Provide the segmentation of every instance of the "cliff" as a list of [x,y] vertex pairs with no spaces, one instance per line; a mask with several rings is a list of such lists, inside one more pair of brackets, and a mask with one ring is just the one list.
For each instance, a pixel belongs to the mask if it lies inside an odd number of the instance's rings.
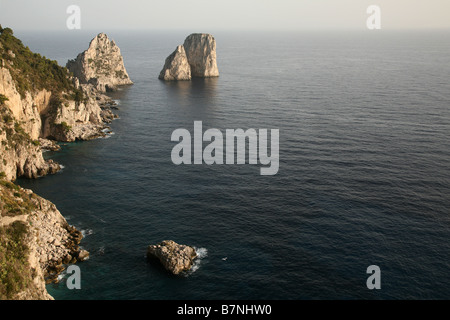
[[107,127],[105,123],[110,122],[111,117],[111,110],[107,107],[113,102],[89,85],[81,85],[78,79],[70,75],[67,69],[58,65],[56,61],[50,60],[30,51],[28,47],[24,46],[20,40],[14,37],[11,29],[5,28],[0,30],[0,94],[8,98],[2,103],[11,111],[13,116],[32,140],[43,138],[61,141],[88,140],[104,135],[102,131]]
[[0,237],[1,241],[0,250],[0,299],[54,299],[46,292],[45,283],[53,280],[64,268],[63,263],[74,263],[81,251],[78,245],[82,238],[81,233],[67,223],[65,219],[51,202],[36,195],[30,190],[24,189],[0,177]]
[[64,67],[29,50],[19,39],[15,38],[11,29],[0,27],[0,267],[0,299],[52,299],[45,289],[45,281],[54,281],[65,265],[86,259],[88,253],[78,247],[82,237],[80,232],[68,224],[54,204],[36,195],[30,190],[23,189],[12,182],[19,177],[35,178],[57,172],[61,167],[51,160],[44,160],[42,153],[42,147],[56,148],[55,143],[48,140],[48,138],[59,141],[87,140],[103,135],[102,131],[114,117],[111,111],[112,100],[100,92],[91,84],[83,84]]
[[160,79],[168,81],[177,80],[189,80],[193,77],[200,77],[204,78],[213,77],[218,77],[219,73],[217,65],[216,52],[216,42],[213,36],[209,34],[204,34],[196,33],[188,36],[185,40],[183,45],[178,46],[172,54],[166,58],[164,66],[160,73],[159,78]]
[[6,179],[13,181],[18,177],[23,176],[29,178],[35,178],[55,173],[60,170],[60,166],[51,160],[44,160],[39,140],[33,140],[21,126],[21,125],[14,117],[11,111],[4,105],[0,105],[0,172],[4,173]]
[[67,62],[66,66],[79,80],[81,84],[92,84],[98,91],[103,92],[115,90],[117,86],[124,85],[128,85],[133,83],[130,79],[124,65],[123,59],[119,48],[113,40],[110,40],[106,34],[101,33],[91,40],[88,49],[81,53],[73,60]]

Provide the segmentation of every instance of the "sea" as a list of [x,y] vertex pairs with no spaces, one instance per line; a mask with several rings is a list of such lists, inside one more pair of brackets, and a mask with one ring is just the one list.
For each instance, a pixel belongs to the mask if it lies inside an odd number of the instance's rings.
[[[103,31],[119,46],[133,84],[109,95],[118,102],[118,118],[110,126],[112,132],[105,138],[81,142],[61,143],[62,151],[44,153],[65,167],[59,173],[34,180],[19,179],[17,183],[52,201],[68,221],[83,233],[82,247],[90,252],[89,260],[79,263],[81,289],[68,289],[66,271],[61,274],[59,284],[47,284],[47,290],[56,300],[209,300],[281,300],[448,299],[450,295],[450,36],[449,30],[409,31],[312,31],[290,32],[183,30],[169,31],[68,30],[63,32],[19,31],[14,33],[30,49],[62,65],[87,48],[91,39]],[[274,175],[260,175],[261,164],[173,164],[170,152],[177,143],[170,140],[173,131],[181,127],[193,133],[194,121],[202,121],[203,129],[279,129],[279,171]],[[217,60],[220,77],[179,82],[164,82],[157,79],[166,58],[192,32],[211,32],[217,41]],[[147,246],[167,239],[196,247],[199,256],[191,270],[178,276],[171,275],[160,266],[146,259]],[[369,266],[378,266],[373,275]],[[378,290],[369,284],[379,283]]]

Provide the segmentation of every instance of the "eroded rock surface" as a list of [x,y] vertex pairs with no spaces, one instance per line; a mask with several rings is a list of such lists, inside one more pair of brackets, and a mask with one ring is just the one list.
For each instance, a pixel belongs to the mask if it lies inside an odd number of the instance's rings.
[[113,40],[110,40],[106,34],[100,33],[91,41],[88,49],[78,55],[76,59],[67,61],[66,67],[79,79],[80,84],[92,84],[95,88],[101,92],[105,92],[111,90],[115,90],[117,86],[133,84],[125,68],[122,55],[119,48]]
[[166,58],[165,64],[159,76],[159,80],[160,79],[168,81],[179,80],[191,80],[191,70],[186,54],[184,47],[180,44],[176,49],[171,55]]
[[179,244],[171,240],[165,240],[158,244],[148,246],[147,251],[147,258],[157,258],[166,269],[175,275],[176,275],[184,271],[188,271],[192,266],[197,254],[194,248],[190,246]]
[[184,49],[185,49],[187,58],[191,67],[191,72],[193,77],[218,77],[219,75],[216,58],[216,42],[213,36],[209,34],[196,33],[190,35],[185,39],[184,44]]
[[213,36],[209,34],[195,33],[188,36],[185,40],[183,45],[178,46],[172,54],[166,58],[165,64],[158,78],[167,81],[180,80],[189,80],[193,77],[199,77],[203,78],[214,77],[218,77],[219,75],[216,56],[216,42]]

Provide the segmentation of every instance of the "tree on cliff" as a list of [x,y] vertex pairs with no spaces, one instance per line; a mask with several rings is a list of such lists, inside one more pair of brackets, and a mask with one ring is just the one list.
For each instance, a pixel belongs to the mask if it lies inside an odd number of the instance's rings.
[[4,104],[4,102],[9,100],[7,97],[2,94],[0,94],[0,106]]

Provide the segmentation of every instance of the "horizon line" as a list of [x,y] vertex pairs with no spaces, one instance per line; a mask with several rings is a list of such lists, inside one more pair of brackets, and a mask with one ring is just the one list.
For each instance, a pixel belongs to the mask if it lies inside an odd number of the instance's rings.
[[[400,27],[396,28],[382,28],[378,30],[370,30],[364,27],[358,28],[343,27],[341,28],[314,28],[292,29],[283,29],[247,28],[237,29],[213,28],[209,29],[215,32],[315,32],[313,31],[322,32],[355,32],[370,31],[370,33],[376,33],[390,31],[449,31],[450,27],[412,27],[404,28]],[[41,29],[29,28],[16,28],[2,25],[3,28],[10,28],[15,32],[31,31],[40,32],[71,32],[75,33],[88,32],[104,32],[99,30],[137,32],[150,32],[154,31],[163,32],[185,32],[188,30],[194,30],[188,32],[196,32],[200,31],[198,27],[188,28],[113,28],[115,27],[109,28],[83,28],[74,30],[70,30],[66,28],[50,29],[45,28]]]

